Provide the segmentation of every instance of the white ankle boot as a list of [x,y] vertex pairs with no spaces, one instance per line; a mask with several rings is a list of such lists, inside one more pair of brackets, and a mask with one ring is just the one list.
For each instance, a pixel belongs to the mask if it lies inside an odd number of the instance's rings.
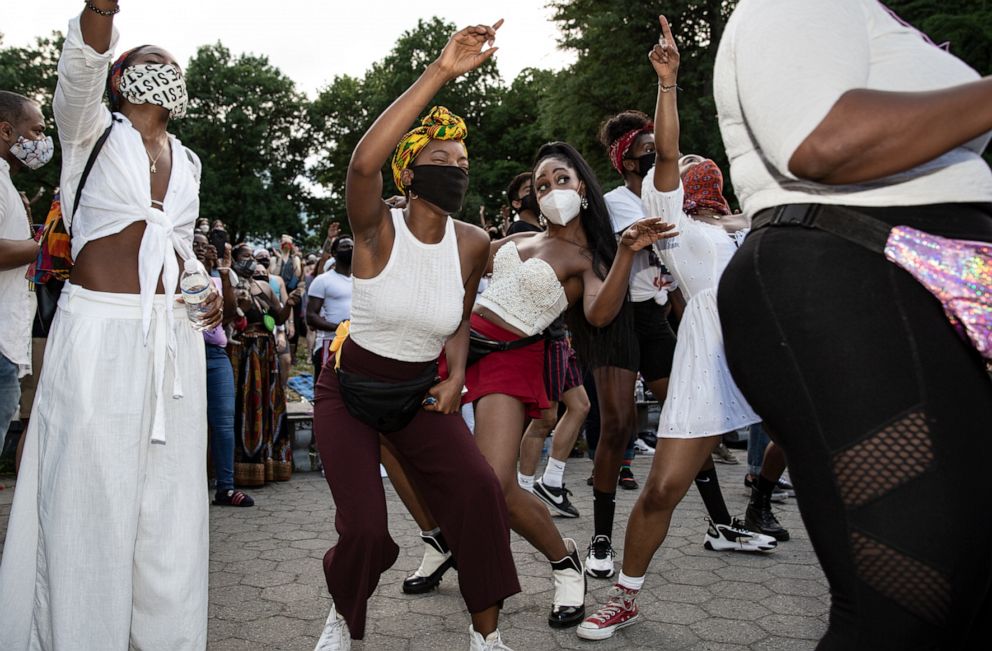
[[470,639],[470,644],[469,651],[512,651],[512,649],[504,644],[498,630],[494,631],[484,638],[470,625],[469,629]]
[[322,634],[315,647],[314,651],[350,651],[351,647],[351,637],[346,623],[342,617],[336,612],[336,607],[332,604]]

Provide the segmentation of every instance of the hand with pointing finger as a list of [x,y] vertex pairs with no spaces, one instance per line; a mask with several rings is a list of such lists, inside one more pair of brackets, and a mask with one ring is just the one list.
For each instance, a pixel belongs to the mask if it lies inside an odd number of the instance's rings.
[[680,60],[680,55],[669,24],[665,16],[659,16],[659,21],[661,28],[661,35],[658,42],[649,53],[649,59],[662,85],[667,86],[672,86],[676,85]]

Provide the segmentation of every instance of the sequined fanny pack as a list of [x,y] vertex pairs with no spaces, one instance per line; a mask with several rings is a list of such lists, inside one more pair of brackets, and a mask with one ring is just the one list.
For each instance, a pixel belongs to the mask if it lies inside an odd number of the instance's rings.
[[823,230],[885,256],[890,261],[909,273],[939,300],[949,321],[962,338],[970,342],[985,359],[992,360],[992,245],[983,242],[945,238],[906,226],[894,226],[847,207],[803,204],[782,206],[759,214],[754,219],[752,231],[766,226],[791,225]]

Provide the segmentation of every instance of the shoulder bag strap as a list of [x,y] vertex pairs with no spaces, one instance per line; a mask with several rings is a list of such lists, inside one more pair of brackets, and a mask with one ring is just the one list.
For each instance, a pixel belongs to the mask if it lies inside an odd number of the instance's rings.
[[68,232],[71,239],[72,233],[72,225],[74,220],[74,216],[78,208],[83,189],[97,157],[99,153],[102,149],[109,136],[114,124],[117,119],[112,117],[111,123],[96,141],[84,167],[76,192],[68,227]]

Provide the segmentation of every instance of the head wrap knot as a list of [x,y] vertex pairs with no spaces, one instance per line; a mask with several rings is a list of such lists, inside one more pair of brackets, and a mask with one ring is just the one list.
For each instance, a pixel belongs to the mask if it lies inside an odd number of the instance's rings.
[[609,150],[609,156],[612,166],[622,175],[624,174],[623,165],[623,161],[630,148],[639,136],[643,133],[653,133],[654,129],[654,122],[648,122],[642,127],[626,132],[610,145]]
[[405,191],[401,178],[402,171],[409,167],[421,150],[432,140],[455,140],[462,141],[467,135],[468,131],[465,121],[442,106],[435,106],[430,111],[421,121],[421,126],[413,129],[403,136],[397,146],[391,164],[394,182],[400,193]]
[[683,209],[686,214],[693,215],[704,209],[712,210],[720,214],[727,215],[731,214],[731,210],[727,201],[723,195],[724,182],[722,172],[713,160],[707,159],[692,166],[683,174],[682,179],[684,190],[684,198]]

